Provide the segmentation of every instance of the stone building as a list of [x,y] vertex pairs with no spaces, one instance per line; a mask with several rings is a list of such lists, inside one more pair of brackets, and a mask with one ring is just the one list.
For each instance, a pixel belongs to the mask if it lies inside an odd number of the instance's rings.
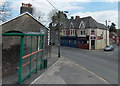
[[[48,28],[46,27],[37,20],[32,16],[32,9],[30,4],[22,4],[22,7],[20,9],[21,14],[18,16],[5,22],[0,25],[1,28],[2,26],[2,33],[21,33],[36,32],[43,33],[44,31],[45,37],[45,51],[47,46],[48,40]],[[3,76],[6,76],[8,74],[10,75],[16,72],[16,68],[19,61],[19,57],[20,43],[20,37],[16,36],[17,37],[13,36],[3,36],[2,39],[2,59],[4,67],[3,72]],[[25,40],[25,47],[26,49],[27,47],[26,43],[27,44],[29,44],[29,38],[26,37]],[[34,41],[33,46],[36,47],[36,46],[34,46],[36,44],[36,41],[32,40]],[[35,37],[34,39],[36,39]]]

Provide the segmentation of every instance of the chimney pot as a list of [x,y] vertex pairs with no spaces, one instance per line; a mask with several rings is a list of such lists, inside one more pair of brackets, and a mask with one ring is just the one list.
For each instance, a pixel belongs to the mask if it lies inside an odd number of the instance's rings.
[[25,3],[22,3],[22,7],[24,4]]
[[79,19],[80,17],[81,16],[76,16],[76,19]]
[[28,2],[28,7],[32,8],[30,7],[33,6],[29,3]]
[[27,8],[28,6],[28,4],[24,4],[26,5]]
[[24,7],[26,7],[26,4],[24,4]]
[[26,6],[24,5],[26,4],[22,3],[22,7]]
[[27,7],[31,8],[32,5],[29,3],[28,4],[22,3],[22,7]]
[[33,5],[29,3],[28,4],[22,3],[22,5],[20,9],[20,14],[24,13],[25,12],[29,12],[30,14],[34,14],[32,13],[33,9],[31,6]]

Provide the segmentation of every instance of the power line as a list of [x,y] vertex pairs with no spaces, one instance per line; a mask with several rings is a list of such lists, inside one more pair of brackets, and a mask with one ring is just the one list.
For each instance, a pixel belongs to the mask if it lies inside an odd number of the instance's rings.
[[52,7],[58,11],[60,11],[48,0],[46,0]]

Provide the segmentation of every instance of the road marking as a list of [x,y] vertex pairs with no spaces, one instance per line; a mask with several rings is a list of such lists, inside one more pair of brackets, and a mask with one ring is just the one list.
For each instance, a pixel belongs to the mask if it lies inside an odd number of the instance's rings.
[[74,64],[77,66],[90,73],[94,75],[101,80],[106,84],[108,84],[112,86],[110,83],[103,78],[99,76],[93,72],[89,70],[84,67],[83,67],[78,64]]
[[63,57],[62,57],[58,60],[56,61],[58,62],[56,62],[48,69],[41,75],[32,82],[30,83],[33,84],[36,82],[45,75],[48,71],[60,61]]

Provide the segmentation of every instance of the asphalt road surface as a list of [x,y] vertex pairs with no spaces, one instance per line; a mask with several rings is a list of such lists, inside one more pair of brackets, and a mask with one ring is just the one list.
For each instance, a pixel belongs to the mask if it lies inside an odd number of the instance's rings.
[[[74,62],[87,69],[88,69],[88,70],[93,72],[107,81],[111,84],[118,84],[118,48],[116,45],[114,51],[106,52],[102,50],[88,50],[76,48],[65,47],[61,47],[61,56],[62,56]],[[52,52],[56,54],[57,54],[57,47],[55,46],[52,47]]]
[[77,64],[70,60],[66,58],[62,57],[51,67],[51,68],[46,71],[34,81],[33,80],[32,84],[88,84],[92,86],[94,85],[92,84],[103,84],[101,85],[105,84],[105,86],[112,86],[107,84],[109,84],[109,83],[100,77],[91,72],[90,72]]

